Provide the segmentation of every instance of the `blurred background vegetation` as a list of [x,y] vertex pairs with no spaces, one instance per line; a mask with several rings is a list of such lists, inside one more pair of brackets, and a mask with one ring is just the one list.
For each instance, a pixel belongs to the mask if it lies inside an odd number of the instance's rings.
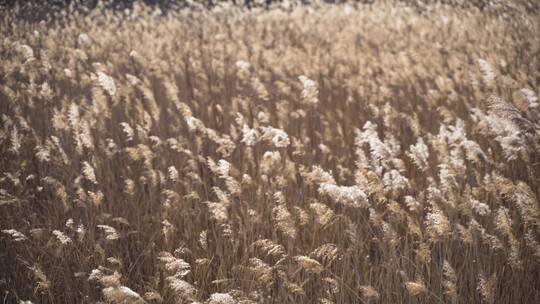
[[242,6],[249,8],[267,8],[271,6],[278,5],[285,7],[292,7],[298,5],[317,5],[317,3],[329,3],[357,5],[362,4],[372,4],[376,2],[387,2],[414,7],[422,12],[434,4],[446,5],[474,9],[502,14],[514,12],[540,13],[540,1],[536,0],[420,0],[50,0],[46,1],[40,0],[0,0],[0,14],[17,14],[17,17],[38,21],[64,15],[70,11],[65,8],[83,13],[95,9],[107,9],[122,10],[131,8],[134,3],[143,3],[161,9],[160,13],[165,14],[171,9],[181,9],[195,6],[199,8],[211,8],[224,4]]

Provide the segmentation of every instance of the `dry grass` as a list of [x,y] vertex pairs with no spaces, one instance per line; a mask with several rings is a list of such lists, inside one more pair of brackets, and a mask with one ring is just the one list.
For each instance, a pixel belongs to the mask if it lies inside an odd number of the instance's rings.
[[539,16],[507,8],[498,13],[431,5],[421,12],[406,7],[377,4],[356,7],[342,5],[246,11],[235,7],[210,10],[191,9],[160,16],[140,5],[130,12],[95,11],[52,22],[26,23],[4,14],[0,31],[0,170],[0,288],[5,303],[106,303],[540,303],[540,219],[538,197],[540,193]]

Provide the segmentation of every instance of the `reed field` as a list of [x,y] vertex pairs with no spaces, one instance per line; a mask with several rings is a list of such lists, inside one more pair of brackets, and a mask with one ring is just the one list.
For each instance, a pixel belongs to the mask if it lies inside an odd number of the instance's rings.
[[39,20],[26,19],[7,9],[0,11],[0,303],[190,303],[197,304],[304,303],[317,304],[420,303],[540,303],[540,16],[532,1],[492,1],[483,6],[414,1],[376,1],[370,4],[279,3],[251,8],[222,4],[209,8],[193,2],[186,8],[163,11],[137,2],[131,9],[70,10]]

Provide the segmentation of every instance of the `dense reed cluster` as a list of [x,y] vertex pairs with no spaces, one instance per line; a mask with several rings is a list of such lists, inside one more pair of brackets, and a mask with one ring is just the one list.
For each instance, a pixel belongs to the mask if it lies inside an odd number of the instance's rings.
[[249,10],[219,5],[211,10],[194,7],[164,15],[139,4],[126,11],[94,11],[45,22],[24,22],[4,13],[0,30],[0,292],[3,303],[431,303],[540,303],[540,108],[538,98],[540,87],[540,17],[515,7],[496,14],[475,9],[433,5],[422,11],[403,5],[380,4],[293,6]]

